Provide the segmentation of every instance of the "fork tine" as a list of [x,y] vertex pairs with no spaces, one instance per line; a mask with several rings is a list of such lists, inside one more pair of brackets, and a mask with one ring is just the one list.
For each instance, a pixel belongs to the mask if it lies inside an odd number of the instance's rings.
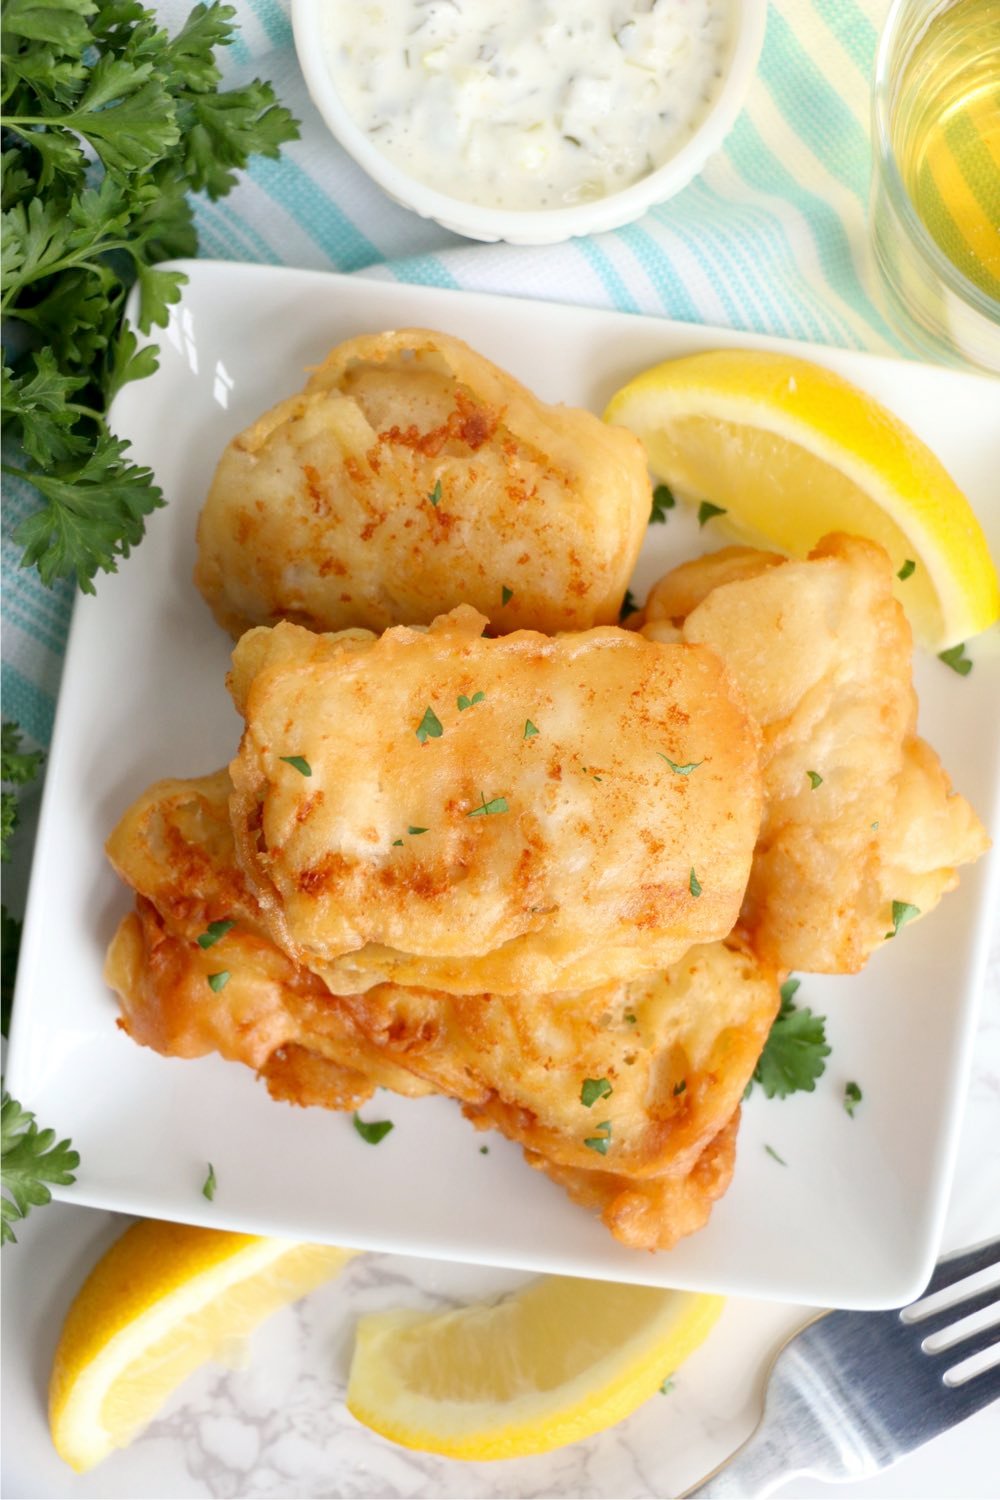
[[926,1336],[943,1330],[965,1318],[996,1304],[1000,1310],[1000,1281],[976,1294],[955,1302],[923,1318],[906,1320],[907,1325],[916,1333]]
[[956,1386],[943,1386],[945,1394],[942,1403],[942,1410],[947,1412],[951,1425],[955,1425],[1000,1399],[1000,1363],[973,1376]]
[[958,1340],[946,1348],[925,1352],[929,1357],[939,1359],[943,1356],[947,1356],[949,1366],[953,1366],[996,1346],[1000,1349],[1000,1323],[993,1323],[982,1328],[973,1331],[967,1336]]
[[1000,1263],[1000,1240],[993,1240],[985,1245],[960,1255],[947,1259],[939,1264],[931,1280],[918,1300],[921,1300],[976,1273],[987,1269],[995,1263]]

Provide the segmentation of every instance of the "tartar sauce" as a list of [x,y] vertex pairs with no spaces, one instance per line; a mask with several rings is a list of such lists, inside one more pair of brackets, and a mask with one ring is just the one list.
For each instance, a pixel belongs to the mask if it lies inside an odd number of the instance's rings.
[[335,86],[347,110],[385,155],[419,181],[450,196],[490,207],[518,210],[552,209],[601,197],[637,181],[670,158],[684,144],[714,98],[731,43],[732,0],[382,0],[378,3],[340,1],[327,6],[327,53]]

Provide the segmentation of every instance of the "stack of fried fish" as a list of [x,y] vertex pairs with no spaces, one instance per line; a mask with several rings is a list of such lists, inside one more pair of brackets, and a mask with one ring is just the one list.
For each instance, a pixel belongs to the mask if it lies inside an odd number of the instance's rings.
[[779,1006],[779,984],[789,970],[856,973],[892,927],[893,902],[927,913],[987,845],[983,827],[916,732],[910,634],[881,548],[854,538],[828,536],[805,562],[735,547],[674,569],[623,629],[615,622],[649,516],[649,482],[638,441],[582,411],[548,407],[457,340],[419,329],[354,340],[334,351],[305,387],[234,439],[222,457],[199,523],[198,584],[221,624],[239,636],[228,685],[246,728],[230,767],[196,780],[158,782],[127,811],[107,843],[112,864],[137,895],[107,957],[124,1029],[137,1041],[179,1058],[214,1052],[254,1068],[277,1100],[355,1110],[378,1088],[453,1097],[476,1128],[499,1130],[628,1246],[665,1249],[702,1225],[732,1176],[740,1102]]

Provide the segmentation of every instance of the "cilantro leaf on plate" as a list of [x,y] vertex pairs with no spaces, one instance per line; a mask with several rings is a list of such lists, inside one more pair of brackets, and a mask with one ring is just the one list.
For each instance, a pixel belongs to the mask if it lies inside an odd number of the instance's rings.
[[760,1084],[767,1098],[784,1098],[797,1091],[813,1092],[816,1081],[826,1069],[825,1060],[832,1050],[826,1042],[825,1017],[815,1015],[809,1008],[796,1006],[793,997],[801,982],[790,978],[781,988],[781,1005],[746,1091],[750,1094],[754,1081]]
[[0,1244],[16,1240],[13,1224],[26,1217],[31,1208],[47,1204],[52,1197],[48,1184],[68,1185],[75,1180],[74,1170],[79,1164],[79,1155],[68,1139],[56,1142],[54,1130],[39,1128],[32,1113],[25,1109],[4,1090],[0,1102],[0,1173],[3,1195],[0,1205]]

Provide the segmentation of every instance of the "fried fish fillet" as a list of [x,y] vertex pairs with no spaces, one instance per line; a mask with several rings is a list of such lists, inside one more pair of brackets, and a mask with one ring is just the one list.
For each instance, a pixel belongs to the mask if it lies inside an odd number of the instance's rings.
[[646,606],[645,632],[650,638],[710,645],[720,653],[763,732],[764,812],[741,919],[757,953],[776,967],[826,973],[855,973],[893,930],[893,902],[906,902],[926,914],[957,881],[956,867],[979,857],[989,845],[985,830],[967,801],[955,793],[934,752],[916,734],[917,702],[912,683],[912,638],[903,610],[893,596],[891,563],[878,544],[836,534],[823,539],[805,562],[734,547],[676,569],[655,587]]
[[463,601],[479,608],[500,632],[527,627],[548,632],[614,623],[643,538],[650,508],[650,488],[642,444],[623,428],[611,428],[587,411],[547,405],[458,339],[419,328],[352,339],[334,349],[299,394],[280,403],[232,440],[221,458],[199,521],[196,582],[222,626],[237,635],[252,625],[288,619],[320,631],[424,623]]
[[[703,1222],[732,1169],[732,1152],[721,1145],[779,1005],[776,977],[735,946],[718,943],[694,949],[668,970],[587,993],[513,997],[467,996],[384,985],[355,996],[334,996],[263,936],[255,900],[244,884],[225,834],[226,776],[222,773],[198,780],[157,783],[127,812],[108,842],[117,872],[137,890],[137,911],[124,919],[109,951],[106,975],[121,998],[122,1026],[135,1040],[167,1055],[189,1057],[213,1051],[257,1069],[277,1097],[339,1109],[357,1108],[377,1085],[411,1096],[435,1092],[455,1098],[478,1128],[496,1127],[583,1203],[604,1209],[605,1223],[627,1243],[664,1247]],[[222,971],[229,976],[216,993],[207,981]]]
[[665,966],[696,944],[726,936],[738,915],[758,826],[760,799],[756,731],[714,651],[700,646],[664,647],[614,627],[552,639],[526,631],[495,640],[482,639],[483,617],[462,606],[423,631],[397,627],[376,640],[361,631],[320,637],[291,624],[248,632],[236,647],[230,688],[247,725],[231,772],[234,788],[230,809],[238,856],[274,941],[339,993],[356,993],[384,980],[463,993],[524,994],[588,988]]

